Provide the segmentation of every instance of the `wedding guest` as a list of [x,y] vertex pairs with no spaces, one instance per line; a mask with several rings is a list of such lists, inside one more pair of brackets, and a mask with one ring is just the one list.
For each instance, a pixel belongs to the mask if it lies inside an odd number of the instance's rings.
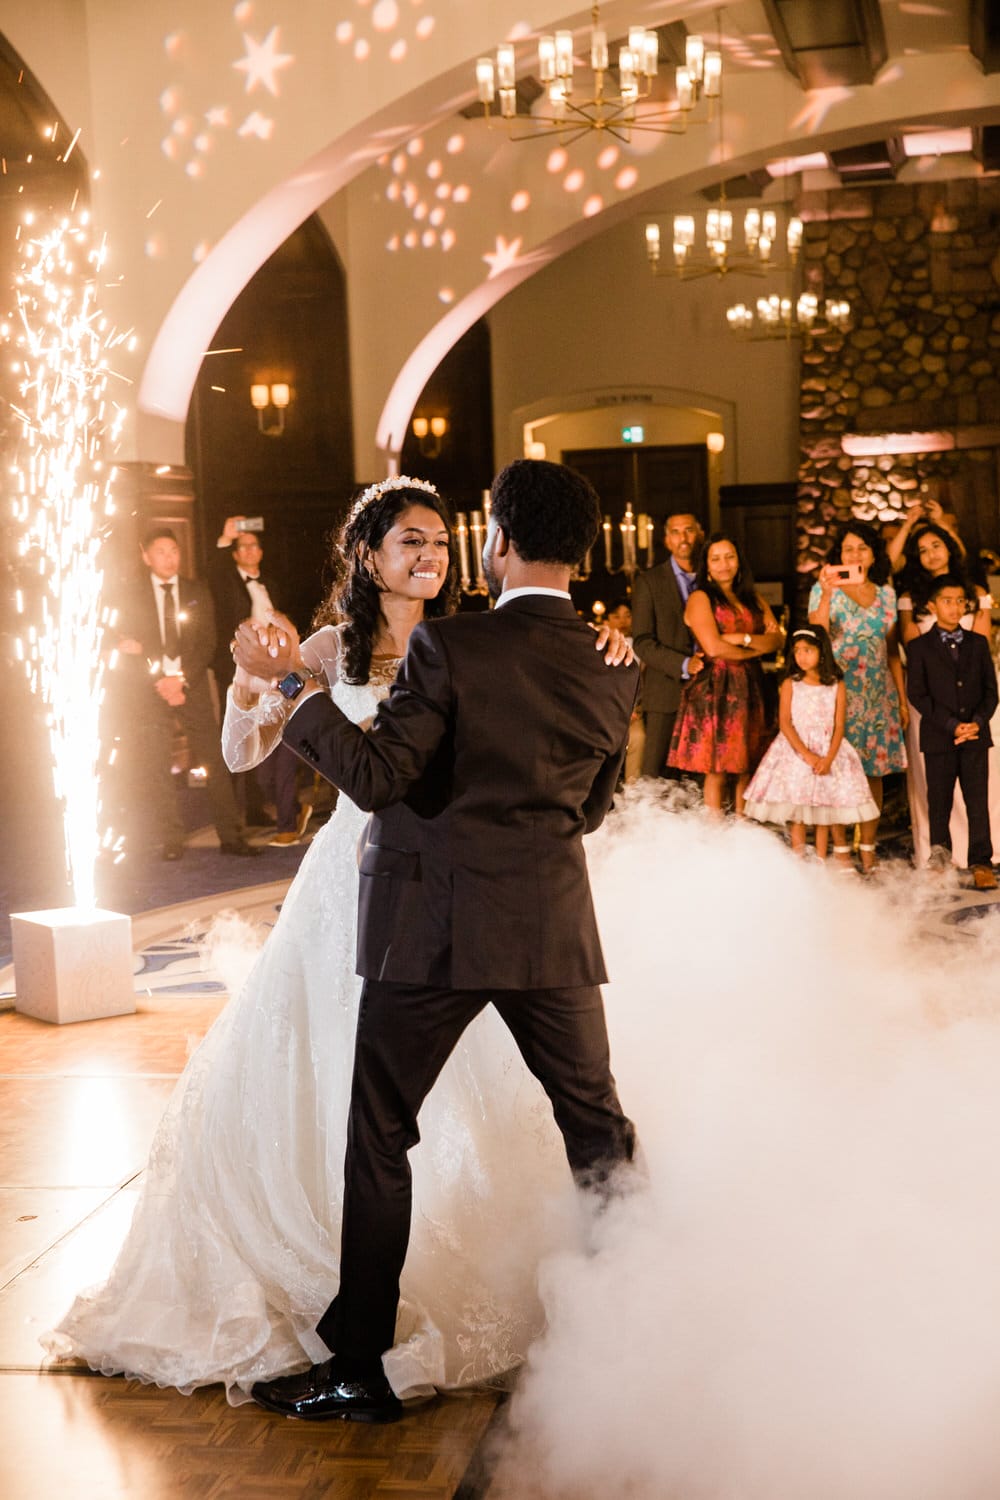
[[222,853],[251,857],[261,852],[246,841],[230,778],[220,752],[219,731],[209,690],[208,668],[215,652],[216,630],[212,598],[206,584],[180,575],[180,547],[170,527],[153,527],[143,538],[141,552],[144,568],[118,614],[122,636],[119,643],[134,702],[134,732],[141,745],[146,771],[146,791],[165,861],[179,860],[184,853],[185,833],[176,795],[172,770],[174,740],[178,729],[186,737],[194,762],[207,771],[207,794]]
[[704,805],[721,816],[729,780],[734,780],[734,808],[738,816],[743,814],[745,788],[768,742],[761,658],[780,648],[783,637],[770,607],[757,593],[750,570],[735,540],[718,532],[706,544],[683,618],[704,658],[703,668],[688,679],[682,694],[668,760],[678,770],[704,773]]
[[[266,625],[276,609],[288,610],[263,572],[264,553],[258,533],[242,529],[244,517],[228,517],[216,545],[216,553],[209,566],[209,580],[215,605],[218,633],[213,669],[222,700],[233,680],[235,668],[229,645],[239,624],[248,619]],[[252,771],[263,804],[273,804],[277,829],[267,843],[274,846],[298,845],[309,821],[311,802],[300,808],[297,790],[298,760],[288,748],[280,743]],[[249,773],[240,773],[240,780]]]
[[645,740],[640,774],[654,778],[667,774],[666,762],[673,735],[683,683],[701,666],[683,612],[694,586],[698,554],[703,540],[703,531],[695,515],[681,511],[666,517],[664,539],[669,556],[666,562],[637,575],[633,584],[632,613],[635,651],[643,666],[643,709]]
[[965,548],[958,533],[957,517],[952,512],[945,512],[939,500],[931,495],[908,508],[900,520],[883,524],[880,533],[886,545],[886,551],[892,574],[900,573],[907,564],[907,550],[915,530],[928,522],[945,530],[958,546],[961,556],[965,558]]
[[998,705],[997,677],[985,637],[961,626],[968,607],[967,588],[960,578],[944,573],[935,578],[927,604],[934,623],[931,629],[909,643],[908,694],[920,717],[920,748],[925,761],[932,865],[945,866],[952,858],[950,824],[956,781],[960,784],[968,819],[968,858],[977,890],[994,890],[999,885],[993,869],[988,797],[988,770],[991,718]]
[[[854,519],[835,530],[828,559],[809,595],[809,621],[829,631],[836,658],[845,673],[846,705],[846,737],[859,753],[879,815],[859,823],[861,870],[868,874],[875,868],[877,828],[882,806],[884,776],[906,768],[904,732],[908,711],[898,644],[895,591],[888,582],[890,567],[883,542],[874,528]],[[856,570],[855,581],[847,581],[842,571],[847,566]]]
[[[960,620],[961,629],[983,636],[990,644],[992,597],[968,577],[964,550],[953,533],[937,524],[925,524],[913,533],[907,548],[905,569],[901,575],[898,606],[899,628],[904,654],[908,657],[913,642],[935,627],[935,617],[929,601],[941,577],[950,576],[959,579],[965,591],[967,606]],[[907,785],[915,867],[922,868],[927,864],[931,853],[927,787],[924,758],[920,751],[920,711],[912,709],[907,732]],[[960,785],[953,798],[950,828],[950,848],[953,861],[962,869],[969,863],[969,833],[964,800]],[[995,744],[989,751],[989,789],[991,848],[1000,850],[1000,760]]]
[[763,822],[786,824],[793,853],[803,857],[807,850],[807,830],[814,827],[816,856],[825,859],[832,827],[835,859],[846,868],[853,869],[844,827],[877,814],[860,761],[845,735],[846,699],[842,670],[836,663],[827,632],[820,625],[808,625],[793,631],[779,698],[779,734],[770,745],[746,792],[746,815]]
[[[645,745],[645,731],[640,689],[640,696],[631,716],[623,779],[628,784],[640,778]],[[629,644],[633,644],[632,610],[628,598],[616,597],[610,603],[604,618],[604,623],[620,632]]]

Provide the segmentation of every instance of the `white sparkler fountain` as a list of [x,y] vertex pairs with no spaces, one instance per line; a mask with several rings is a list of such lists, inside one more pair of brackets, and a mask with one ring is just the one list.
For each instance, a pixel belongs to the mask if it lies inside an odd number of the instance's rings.
[[[23,428],[14,473],[17,490],[13,511],[21,529],[21,553],[39,556],[41,581],[37,619],[28,619],[16,645],[32,690],[46,702],[56,798],[63,803],[67,866],[75,903],[72,907],[11,916],[17,1011],[48,1021],[60,1023],[135,1012],[130,918],[95,906],[95,866],[99,848],[100,707],[103,699],[104,632],[110,618],[100,603],[103,574],[99,559],[104,524],[113,511],[106,452],[113,451],[124,413],[109,399],[107,351],[126,337],[110,330],[97,305],[97,278],[104,251],[87,251],[85,218],[65,219],[44,234],[33,232],[30,215],[21,228],[22,260],[16,286],[16,319],[0,331],[16,354],[22,406],[14,408]],[[120,857],[120,845],[107,833],[102,841]],[[18,595],[17,610],[24,616],[24,599]]]

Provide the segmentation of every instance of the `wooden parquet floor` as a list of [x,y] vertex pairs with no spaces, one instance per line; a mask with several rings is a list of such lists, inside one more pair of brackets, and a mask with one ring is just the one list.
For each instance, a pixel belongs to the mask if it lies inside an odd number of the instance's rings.
[[216,1387],[189,1395],[64,1367],[47,1371],[37,1337],[57,1320],[79,1288],[104,1278],[128,1226],[136,1189],[159,1114],[184,1063],[224,1002],[217,996],[151,996],[141,1001],[138,1014],[58,1028],[9,1012],[0,1012],[0,1500],[257,1500],[453,1500],[474,1500],[480,1492],[473,1462],[500,1398],[485,1391],[456,1393],[408,1410],[402,1421],[382,1428],[350,1423],[299,1423],[268,1414],[249,1404],[233,1409]]
[[190,1396],[102,1376],[0,1373],[0,1495],[9,1500],[185,1500],[375,1500],[452,1500],[492,1417],[496,1398],[483,1392],[447,1395],[406,1415],[400,1423],[379,1427],[348,1423],[302,1423],[273,1416],[252,1405],[230,1408],[221,1392],[199,1391]]

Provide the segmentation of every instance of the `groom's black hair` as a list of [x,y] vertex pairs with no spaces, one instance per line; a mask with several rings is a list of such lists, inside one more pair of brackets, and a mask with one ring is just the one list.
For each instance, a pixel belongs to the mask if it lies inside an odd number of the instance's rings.
[[491,491],[491,516],[513,545],[522,561],[575,566],[597,539],[601,523],[600,501],[592,486],[583,475],[566,466],[542,460],[518,459],[506,466],[495,478]]

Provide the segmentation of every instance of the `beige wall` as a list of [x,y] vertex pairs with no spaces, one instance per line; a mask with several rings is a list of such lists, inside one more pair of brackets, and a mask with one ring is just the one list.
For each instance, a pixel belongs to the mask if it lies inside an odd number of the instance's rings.
[[[794,480],[798,466],[798,343],[779,341],[746,345],[726,328],[725,305],[753,293],[757,283],[744,278],[710,279],[683,283],[652,276],[647,267],[640,220],[612,230],[567,255],[508,295],[491,313],[496,458],[498,465],[520,454],[523,422],[573,410],[575,415],[536,433],[539,439],[555,445],[615,445],[625,421],[644,422],[648,442],[700,441],[709,430],[723,430],[727,440],[720,473],[722,483],[761,483]],[[609,407],[598,402],[631,393],[653,398]]]

